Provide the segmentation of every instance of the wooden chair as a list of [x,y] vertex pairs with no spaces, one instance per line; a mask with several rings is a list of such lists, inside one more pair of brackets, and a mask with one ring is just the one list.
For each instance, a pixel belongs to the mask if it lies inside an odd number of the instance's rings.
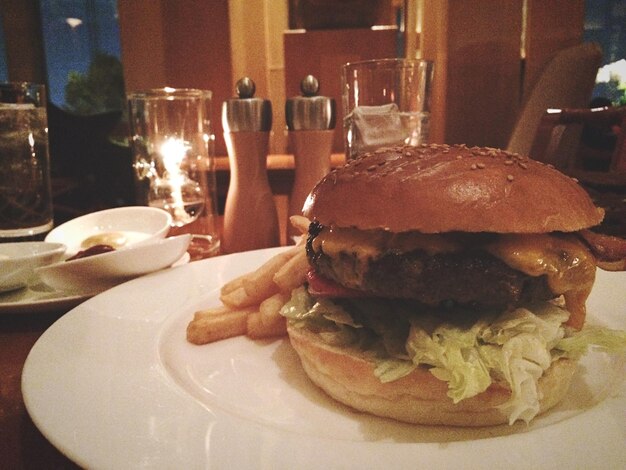
[[602,60],[602,50],[596,43],[586,43],[561,50],[548,62],[528,96],[525,100],[513,130],[507,146],[507,150],[528,156],[539,123],[546,110],[550,108],[583,108],[587,106],[590,100],[599,66]]
[[[626,106],[588,109],[549,109],[542,116],[529,154],[532,158],[554,166],[564,173],[577,179],[590,194],[598,206],[605,208],[605,221],[601,229],[603,232],[626,237]],[[580,138],[575,146],[569,145],[563,146],[561,141],[567,129],[575,126],[578,128]]]
[[[617,186],[626,185],[626,147],[625,141],[626,129],[626,106],[588,109],[548,109],[541,118],[529,154],[533,159],[551,164],[565,173],[576,177],[582,182],[608,186]],[[576,126],[580,131],[580,138],[575,147],[564,149],[560,144],[567,127]]]

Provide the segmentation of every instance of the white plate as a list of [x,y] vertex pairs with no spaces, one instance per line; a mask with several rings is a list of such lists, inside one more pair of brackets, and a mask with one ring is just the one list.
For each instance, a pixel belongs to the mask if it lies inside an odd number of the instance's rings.
[[95,295],[95,293],[85,294],[69,293],[57,290],[41,282],[33,284],[21,289],[4,293],[0,293],[0,314],[35,313],[39,313],[68,310],[76,306],[85,300]]
[[[81,466],[93,468],[129,468],[148,467],[171,468],[459,468],[623,468],[626,461],[626,388],[624,381],[626,357],[590,353],[584,358],[567,398],[552,412],[530,424],[469,430],[405,425],[396,422],[355,413],[329,399],[307,380],[287,340],[254,342],[242,337],[203,346],[187,344],[184,331],[195,310],[218,304],[219,287],[234,276],[253,269],[277,250],[272,249],[214,258],[145,276],[114,288],[83,303],[55,323],[34,346],[24,366],[22,389],[26,406],[38,429],[60,450]],[[625,274],[601,273],[588,304],[591,320],[626,329]]]
[[34,272],[36,268],[57,262],[62,258],[66,250],[66,246],[60,243],[36,242],[16,242],[14,243],[0,243],[0,293],[7,292],[21,288],[36,280],[37,277]]
[[[78,305],[85,300],[109,288],[109,284],[103,284],[96,287],[95,291],[87,293],[77,293],[58,290],[42,282],[37,282],[27,286],[26,288],[4,293],[0,293],[0,314],[18,314],[41,313],[57,311],[59,312],[66,311]],[[190,259],[189,253],[186,253],[171,266],[179,266],[188,263]]]

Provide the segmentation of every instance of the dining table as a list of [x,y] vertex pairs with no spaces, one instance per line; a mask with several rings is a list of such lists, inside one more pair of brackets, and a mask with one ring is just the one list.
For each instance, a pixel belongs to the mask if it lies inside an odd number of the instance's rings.
[[[44,468],[67,469],[80,468],[53,446],[50,442],[38,429],[31,419],[24,404],[21,387],[22,370],[30,350],[45,331],[73,307],[62,306],[56,309],[30,312],[22,309],[16,313],[6,312],[0,313],[0,468]],[[287,198],[293,184],[294,172],[294,155],[286,155],[269,155],[267,160],[268,176],[270,184],[275,195],[281,229],[285,233]],[[215,167],[218,191],[223,199],[226,195],[229,179],[229,164],[228,157],[217,157]],[[341,165],[344,161],[343,154],[333,154],[330,158],[332,168]],[[281,244],[286,244],[286,235],[282,234]]]
[[[53,310],[39,311],[0,312],[0,468],[39,468],[74,469],[79,467],[59,451],[38,429],[29,416],[24,401],[21,388],[21,378],[24,365],[30,350],[46,330],[58,320],[70,311],[72,307],[62,306]],[[292,183],[294,163],[292,156],[280,156],[268,160],[270,179],[275,191],[284,196]],[[226,158],[218,159],[217,169],[218,179],[227,179],[228,166]],[[340,165],[343,160],[343,155],[333,155],[332,166]],[[280,225],[286,224],[284,215]]]
[[31,420],[24,403],[21,388],[21,380],[22,370],[29,351],[42,334],[56,321],[66,313],[68,309],[57,310],[35,313],[1,314],[0,323],[0,468],[40,468],[71,469],[80,468],[60,452],[44,437]]

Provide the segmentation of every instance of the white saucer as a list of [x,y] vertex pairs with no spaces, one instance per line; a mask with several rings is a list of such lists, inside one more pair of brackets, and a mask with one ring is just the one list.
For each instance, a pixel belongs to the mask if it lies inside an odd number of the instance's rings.
[[37,313],[68,310],[76,306],[97,293],[72,294],[57,290],[42,283],[37,283],[18,290],[13,291],[0,294],[0,314]]
[[[24,288],[10,292],[0,293],[0,315],[5,314],[32,314],[39,313],[68,311],[81,303],[97,294],[106,290],[109,286],[103,285],[92,292],[81,293],[68,292],[51,287],[39,281]],[[171,266],[174,267],[181,266],[190,262],[190,254],[184,253],[182,257]]]

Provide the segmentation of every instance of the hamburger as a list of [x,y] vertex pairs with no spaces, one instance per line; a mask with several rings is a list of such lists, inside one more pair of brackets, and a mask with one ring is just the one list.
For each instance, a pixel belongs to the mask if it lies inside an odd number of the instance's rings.
[[[288,318],[288,337],[310,379],[336,400],[360,411],[411,423],[443,425],[479,426],[528,421],[556,405],[565,396],[575,371],[577,358],[593,343],[607,350],[624,348],[626,337],[622,332],[585,328],[585,302],[595,280],[598,248],[607,245],[586,231],[601,222],[604,216],[577,182],[542,163],[497,149],[441,145],[389,147],[362,155],[325,176],[311,191],[302,213],[311,221],[305,246],[310,267],[305,285],[295,290],[281,313]],[[615,263],[624,245],[609,252],[607,262]]]

